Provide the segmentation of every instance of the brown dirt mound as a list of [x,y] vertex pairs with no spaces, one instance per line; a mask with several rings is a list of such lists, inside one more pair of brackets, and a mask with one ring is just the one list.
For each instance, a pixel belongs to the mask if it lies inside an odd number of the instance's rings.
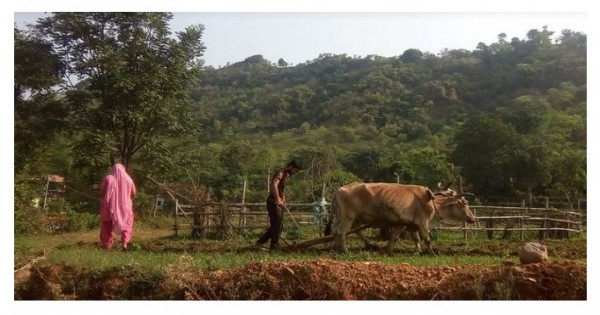
[[141,272],[130,270],[108,270],[101,273],[78,270],[62,265],[49,266],[36,271],[31,281],[15,289],[15,299],[54,299],[87,300],[122,299],[151,300],[330,300],[545,300],[587,300],[587,275],[586,264],[574,261],[552,262],[524,265],[509,263],[501,265],[435,266],[414,266],[407,264],[393,265],[370,262],[342,262],[329,259],[289,262],[250,263],[242,268],[206,272],[195,269],[184,259],[176,264],[168,266],[162,276],[151,278]]

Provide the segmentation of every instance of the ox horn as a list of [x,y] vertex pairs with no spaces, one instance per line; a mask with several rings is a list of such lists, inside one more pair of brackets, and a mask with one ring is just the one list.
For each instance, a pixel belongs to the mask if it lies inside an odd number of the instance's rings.
[[462,176],[458,176],[459,184],[459,191],[461,194],[465,194],[464,193],[462,182]]
[[441,182],[438,183],[438,188],[440,188],[442,190],[448,190],[450,186],[451,186],[454,181],[454,179],[453,179],[443,187],[442,186]]

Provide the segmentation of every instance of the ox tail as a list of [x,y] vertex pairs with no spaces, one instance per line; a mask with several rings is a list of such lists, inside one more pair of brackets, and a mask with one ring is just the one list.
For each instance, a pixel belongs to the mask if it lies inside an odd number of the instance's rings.
[[332,235],[332,224],[334,219],[335,213],[336,215],[338,205],[337,204],[336,197],[337,194],[335,192],[332,196],[332,205],[326,225],[324,232],[324,235],[327,236]]

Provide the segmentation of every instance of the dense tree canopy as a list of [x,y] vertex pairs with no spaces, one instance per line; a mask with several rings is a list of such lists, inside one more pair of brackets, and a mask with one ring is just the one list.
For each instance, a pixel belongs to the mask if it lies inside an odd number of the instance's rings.
[[54,52],[51,44],[42,40],[26,36],[24,33],[15,28],[14,33],[15,68],[14,73],[14,91],[15,155],[15,169],[22,169],[29,160],[41,153],[41,145],[49,140],[60,131],[61,127],[64,123],[65,109],[57,99],[52,87],[60,83],[64,68],[59,57]]
[[124,165],[129,165],[137,153],[170,149],[166,143],[169,139],[184,133],[193,133],[196,127],[188,117],[190,109],[186,91],[198,76],[202,64],[201,57],[205,48],[200,40],[203,32],[203,26],[191,26],[173,38],[167,25],[173,15],[165,13],[56,13],[49,17],[40,20],[36,26],[38,36],[49,41],[66,66],[66,74],[69,84],[63,85],[67,102],[74,114],[73,127],[82,132],[82,141],[76,144],[82,156],[97,156],[97,152],[116,150]]

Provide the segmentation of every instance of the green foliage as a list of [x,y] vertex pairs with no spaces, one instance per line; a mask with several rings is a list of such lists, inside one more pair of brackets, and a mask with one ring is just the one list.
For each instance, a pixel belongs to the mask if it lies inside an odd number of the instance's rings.
[[[445,49],[437,55],[411,48],[394,57],[323,54],[308,62],[291,66],[281,58],[275,65],[259,54],[221,68],[202,67],[202,26],[194,26],[173,37],[168,30],[169,13],[57,13],[39,22],[34,33],[15,32],[15,81],[15,141],[15,160],[22,172],[64,172],[82,189],[101,180],[107,166],[107,151],[118,150],[122,162],[128,163],[141,192],[155,189],[144,177],[211,188],[219,201],[240,202],[245,181],[247,202],[263,202],[271,173],[292,158],[301,160],[307,168],[291,180],[286,190],[290,202],[312,201],[322,196],[351,181],[386,181],[432,186],[461,174],[467,189],[483,201],[495,196],[509,199],[536,196],[579,198],[586,195],[587,109],[587,35],[566,29],[554,41],[553,32],[545,28],[530,30],[524,38],[508,38],[502,33],[494,43],[480,43],[474,51]],[[68,73],[79,77],[77,85],[60,84],[67,93],[58,97],[47,88]],[[138,196],[136,212],[145,217],[152,208],[150,194]],[[25,56],[34,56],[46,69],[36,73],[23,61]],[[24,101],[23,90],[38,91],[39,98]],[[67,109],[73,114],[63,121],[56,114]],[[82,201],[70,200],[75,206]]]
[[59,227],[56,227],[57,231],[68,233],[73,232],[78,232],[99,229],[100,223],[98,214],[84,213],[80,213],[73,211],[69,211],[66,216],[66,218],[63,225]]
[[[342,186],[349,184],[353,182],[358,182],[361,180],[356,175],[342,169],[337,168],[330,173],[326,178],[327,186],[334,190]],[[333,193],[333,191],[330,192]]]
[[[475,192],[484,195],[498,195],[515,196],[520,191],[546,194],[558,178],[547,174],[561,165],[555,163],[554,154],[558,149],[556,141],[541,141],[549,128],[548,119],[559,111],[578,109],[577,116],[583,115],[585,82],[582,70],[569,82],[557,81],[559,71],[573,71],[557,67],[557,63],[567,63],[578,69],[585,69],[585,53],[579,48],[586,43],[584,34],[566,30],[554,44],[549,38],[554,33],[545,29],[530,31],[524,40],[516,38],[509,42],[504,34],[500,34],[497,42],[490,45],[480,44],[477,51],[459,50],[445,50],[437,56],[410,48],[397,58],[368,57],[352,58],[345,55],[323,54],[313,61],[284,69],[267,66],[256,68],[255,64],[266,64],[264,59],[256,57],[227,68],[217,70],[207,77],[204,100],[198,103],[205,117],[212,117],[228,133],[211,137],[211,142],[239,137],[264,146],[297,146],[301,143],[324,144],[336,154],[336,164],[357,175],[362,181],[396,181],[431,185],[461,173]],[[318,182],[328,173],[309,170],[305,178],[305,194],[318,191]],[[226,84],[242,73],[248,77],[251,73],[263,79],[264,85],[247,85],[243,87]],[[559,143],[566,145],[574,139],[560,138]],[[304,154],[301,158],[312,163],[313,156]],[[232,115],[237,115],[235,123],[226,123]],[[491,125],[485,120],[476,121],[480,117],[492,118]],[[581,138],[582,128],[571,136]],[[575,49],[569,53],[568,45]],[[529,175],[522,173],[526,167]],[[551,77],[547,71],[557,74]]]
[[25,168],[27,163],[35,161],[37,155],[43,153],[53,138],[63,130],[65,122],[65,107],[63,102],[58,99],[52,87],[60,82],[60,76],[64,70],[60,58],[53,49],[51,44],[41,39],[29,36],[15,28],[14,33],[14,46],[15,64],[14,75],[15,143],[15,154],[20,157],[15,160],[15,170],[20,171]]
[[46,231],[46,226],[45,222],[46,214],[41,208],[43,200],[40,201],[40,197],[43,197],[40,191],[44,184],[40,181],[32,180],[26,176],[20,175],[15,175],[15,181],[14,192],[15,196],[14,201],[14,235],[37,234]]
[[517,150],[521,141],[517,132],[510,126],[498,119],[485,115],[472,116],[460,129],[455,136],[456,147],[451,156],[452,162],[458,165],[462,165],[462,174],[471,181],[474,187],[473,192],[478,195],[487,196],[491,195],[495,196],[501,193],[509,193],[507,185],[510,181],[511,176],[516,176],[516,174],[502,170],[510,170],[511,157]]
[[398,174],[403,174],[403,179],[402,183],[419,183],[431,187],[436,187],[437,183],[446,181],[454,177],[453,165],[450,164],[446,155],[438,151],[431,148],[417,148],[412,150],[401,156],[405,159],[400,163],[405,167],[401,167],[397,170]]
[[152,216],[155,204],[155,197],[154,195],[143,190],[138,190],[136,196],[134,200],[134,212],[136,219],[140,219],[145,218]]
[[46,208],[42,208],[44,204],[43,192],[44,182],[39,179],[32,179],[22,175],[17,175],[15,179],[15,198],[14,221],[14,233],[17,235],[75,232],[85,231],[99,227],[99,221],[97,213],[76,212],[72,209],[79,207],[77,204],[72,204],[61,198],[53,200],[49,198],[46,202]]
[[89,155],[117,150],[121,162],[127,166],[138,151],[150,148],[157,143],[184,133],[196,132],[196,125],[191,121],[185,88],[197,78],[202,62],[201,57],[205,48],[200,40],[203,29],[202,25],[188,27],[185,31],[176,34],[177,39],[171,38],[167,23],[173,16],[167,13],[139,13],[133,12],[121,13],[101,12],[97,13],[56,13],[39,21],[36,26],[39,37],[48,39],[60,53],[66,66],[66,76],[77,76],[80,81],[77,86],[65,85],[66,97],[78,128],[85,136],[78,145],[79,151]]

